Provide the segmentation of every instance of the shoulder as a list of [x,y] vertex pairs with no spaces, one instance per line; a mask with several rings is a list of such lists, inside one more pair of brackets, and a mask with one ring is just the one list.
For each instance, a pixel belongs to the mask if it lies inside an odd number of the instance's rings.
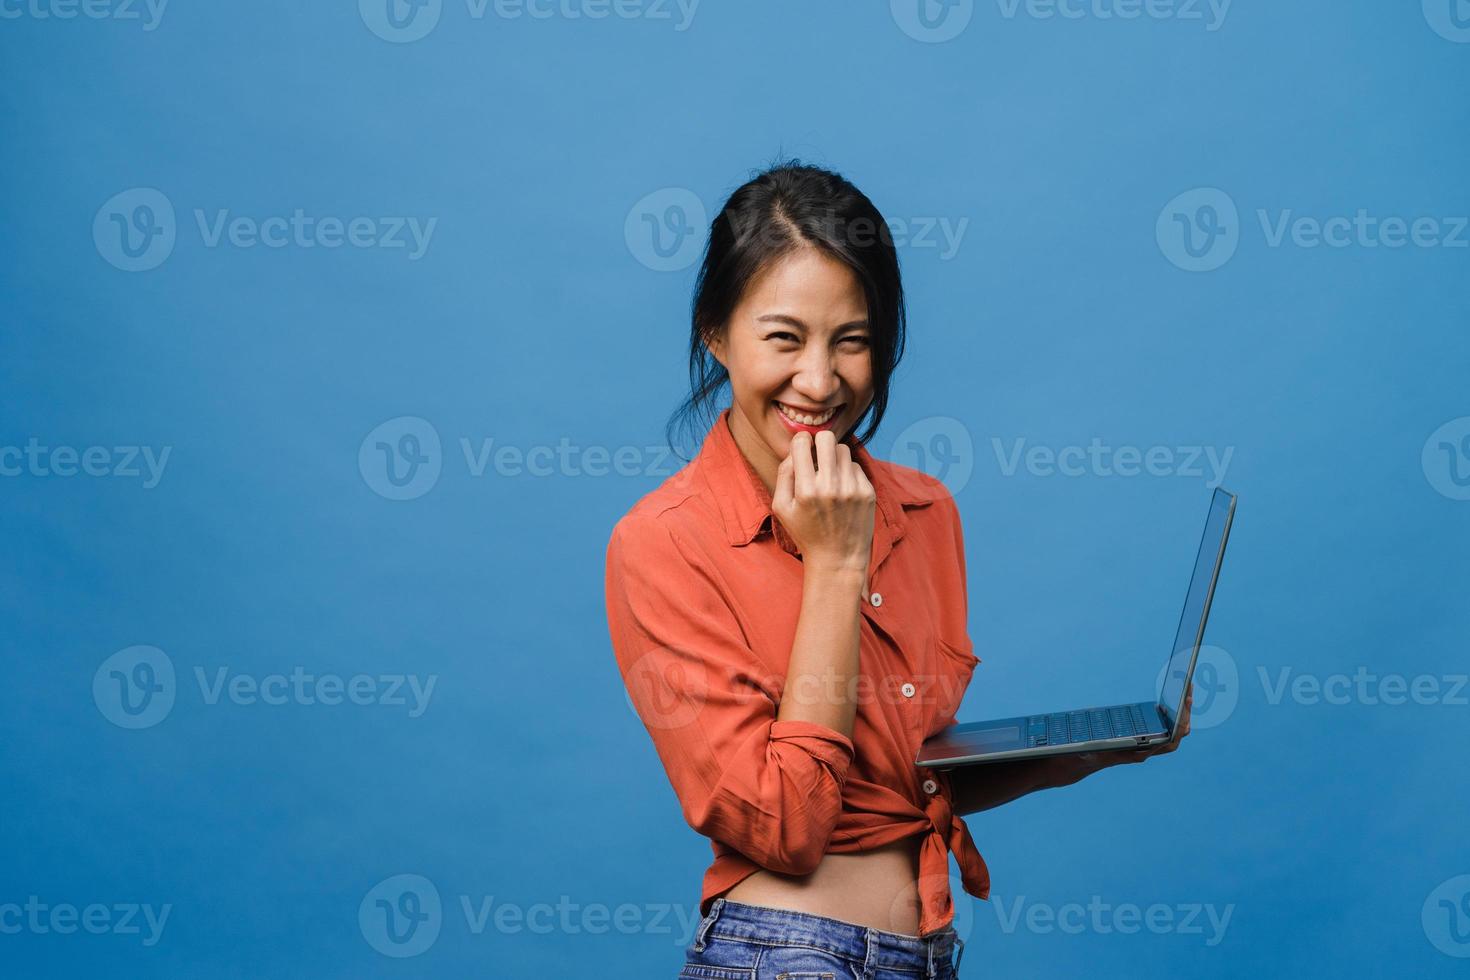
[[696,458],[638,499],[613,526],[608,544],[609,556],[625,548],[670,550],[678,542],[695,542],[718,527],[718,512],[712,505],[700,469],[700,461]]
[[939,479],[921,470],[902,464],[874,457],[869,454],[870,464],[900,504],[912,512],[927,511],[932,519],[958,522],[958,511],[949,488]]

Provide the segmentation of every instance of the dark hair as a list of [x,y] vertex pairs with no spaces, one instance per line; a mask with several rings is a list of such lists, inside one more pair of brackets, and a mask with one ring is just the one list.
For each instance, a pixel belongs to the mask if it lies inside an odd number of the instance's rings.
[[698,433],[706,432],[716,415],[710,401],[728,381],[728,373],[706,348],[706,341],[723,333],[748,284],[771,262],[802,247],[816,247],[853,271],[864,292],[867,304],[874,396],[863,416],[869,425],[855,440],[865,445],[879,426],[887,406],[889,381],[904,352],[906,321],[899,265],[888,224],[868,197],[839,174],[789,158],[758,173],[733,192],[712,223],[692,302],[689,362],[691,393],[668,420],[666,437],[682,426],[699,425]]

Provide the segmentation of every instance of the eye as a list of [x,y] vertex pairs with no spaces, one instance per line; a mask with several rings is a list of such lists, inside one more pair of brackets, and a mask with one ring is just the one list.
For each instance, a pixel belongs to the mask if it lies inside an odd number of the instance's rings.
[[868,337],[864,335],[851,335],[843,338],[840,342],[846,344],[855,344],[861,347],[867,347],[869,342]]
[[777,331],[767,335],[765,339],[770,340],[776,340],[784,338],[794,342],[799,340],[793,333],[786,331]]

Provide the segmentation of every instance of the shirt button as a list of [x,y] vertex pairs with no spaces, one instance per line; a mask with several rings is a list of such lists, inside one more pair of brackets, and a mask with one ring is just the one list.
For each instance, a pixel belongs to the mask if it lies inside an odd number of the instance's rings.
[[881,606],[883,601],[881,594],[877,592],[873,592],[869,599],[870,603],[875,607]]
[[926,779],[922,785],[923,791],[929,794],[933,794],[937,792],[939,787],[936,781],[932,779]]
[[905,698],[912,698],[916,692],[915,686],[911,683],[905,682],[901,688],[901,692]]

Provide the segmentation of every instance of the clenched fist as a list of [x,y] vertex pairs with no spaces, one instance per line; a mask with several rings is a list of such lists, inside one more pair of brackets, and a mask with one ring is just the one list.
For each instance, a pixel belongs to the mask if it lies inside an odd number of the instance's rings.
[[864,471],[853,459],[848,445],[838,442],[830,430],[820,430],[814,435],[801,431],[792,436],[789,455],[778,465],[771,509],[801,550],[803,562],[809,567],[815,563],[857,569],[866,574],[871,551],[877,496]]

